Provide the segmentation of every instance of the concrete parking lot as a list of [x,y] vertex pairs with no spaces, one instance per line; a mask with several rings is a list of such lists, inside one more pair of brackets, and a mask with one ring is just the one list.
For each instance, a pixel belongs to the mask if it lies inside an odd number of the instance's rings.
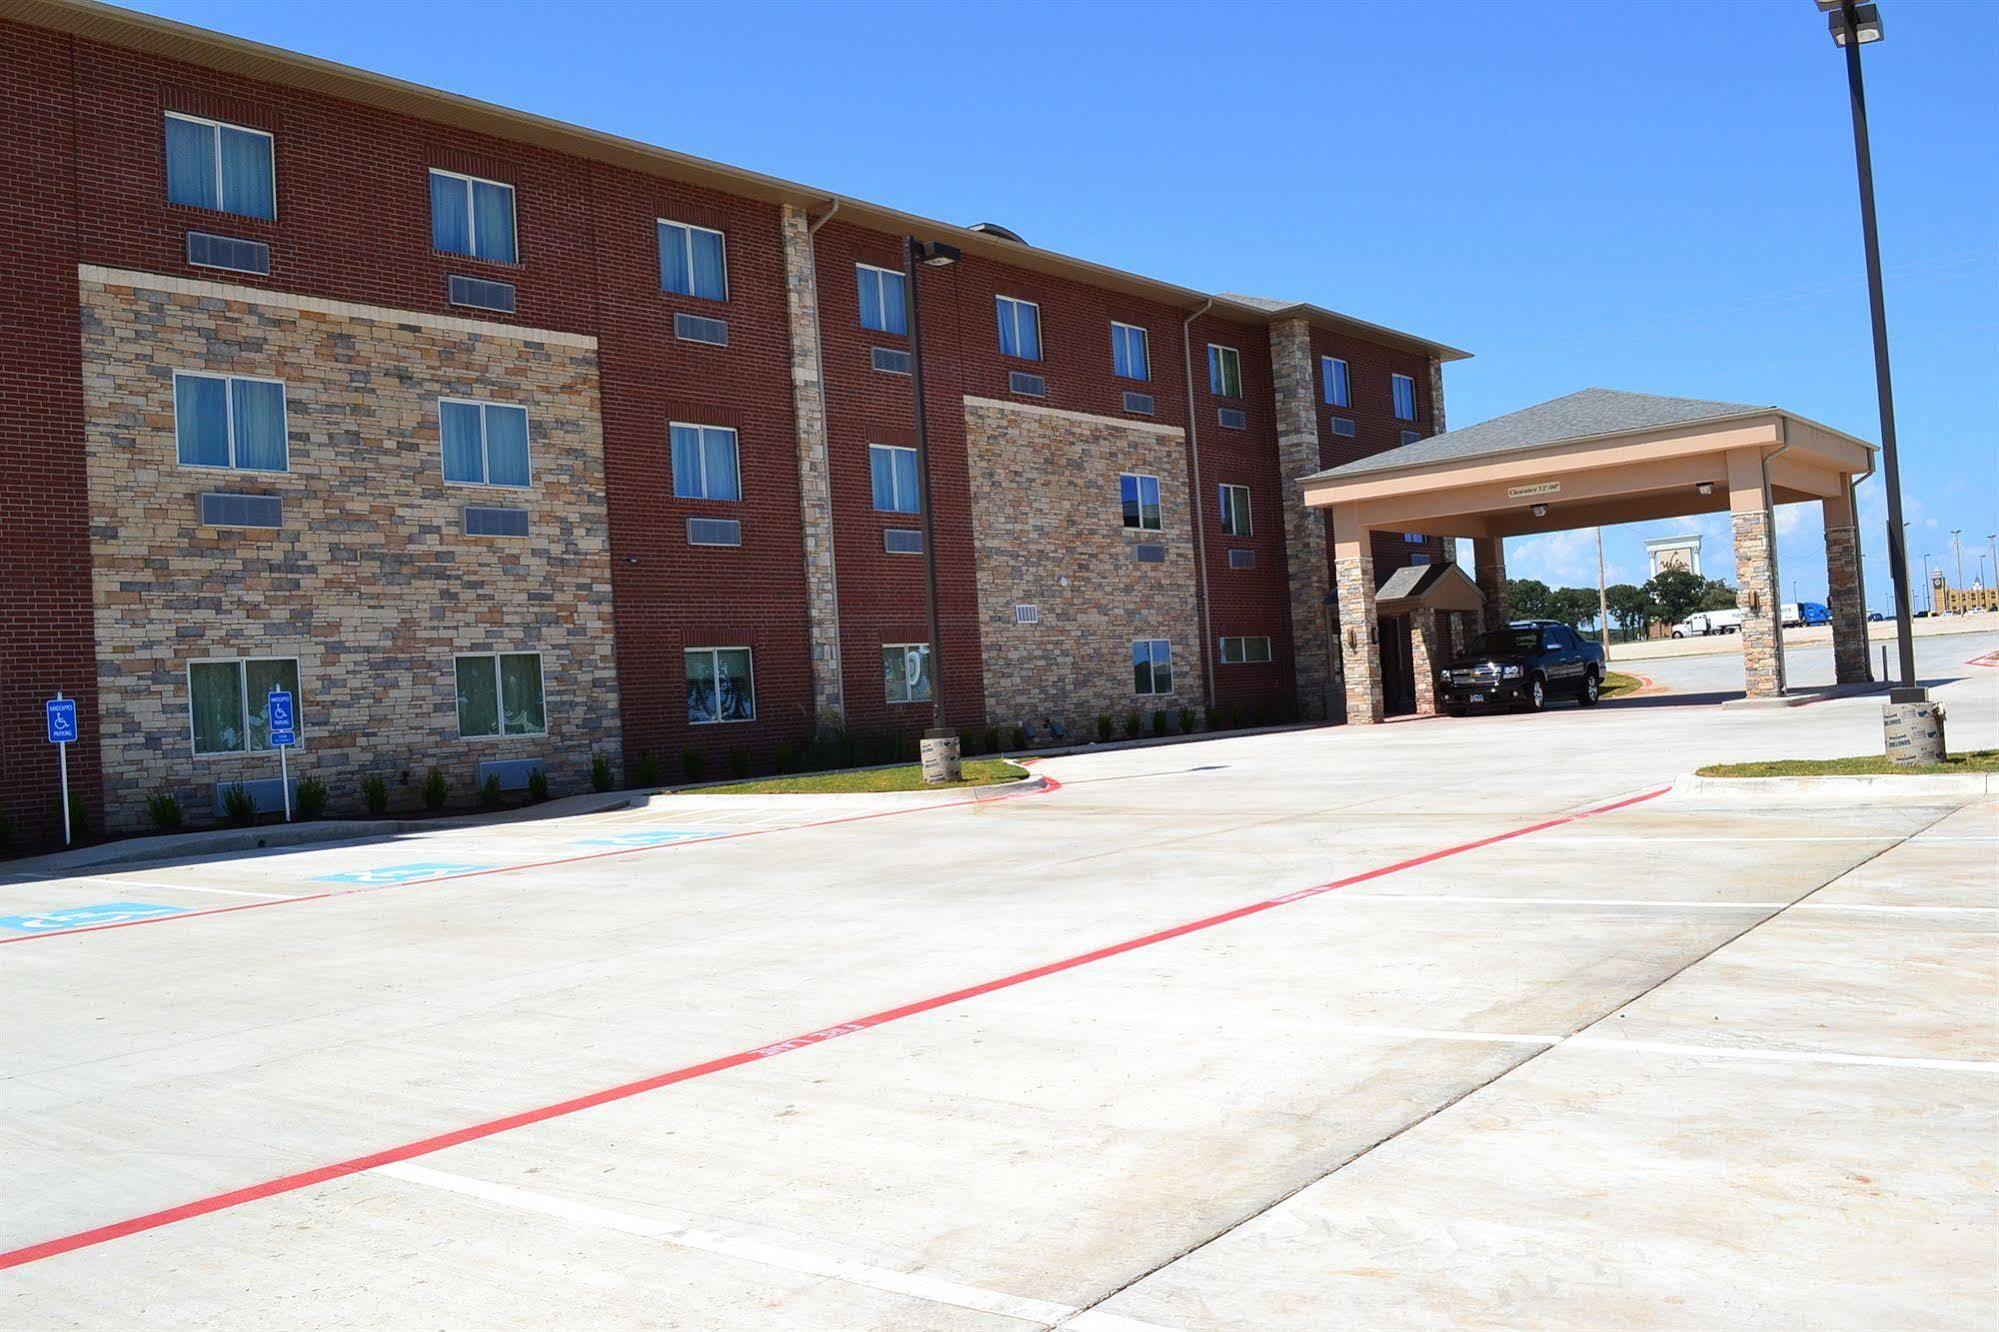
[[[672,796],[621,813],[0,882],[3,1320],[8,1327],[1321,1328],[1329,1326],[1981,1327],[1999,1320],[1999,890],[1999,801],[1698,801],[1661,793],[1700,762],[1872,752],[1880,745],[1879,700],[1848,697],[1777,711],[1724,711],[1697,688],[1583,710],[1299,731],[1042,760],[1043,787],[1002,798]],[[1971,665],[1999,636],[1925,639],[1921,664],[1949,709],[1953,747],[1999,747],[1999,670]]]

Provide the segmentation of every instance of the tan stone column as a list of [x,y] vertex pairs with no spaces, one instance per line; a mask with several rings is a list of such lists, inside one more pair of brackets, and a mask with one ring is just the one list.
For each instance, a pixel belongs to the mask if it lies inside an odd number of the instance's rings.
[[1475,580],[1485,599],[1482,621],[1482,630],[1487,631],[1503,628],[1511,619],[1506,590],[1506,573],[1503,538],[1495,536],[1490,538],[1474,538]]
[[1830,612],[1836,683],[1868,683],[1872,679],[1868,654],[1867,623],[1861,579],[1859,535],[1850,478],[1842,477],[1842,495],[1822,500],[1827,563],[1828,608]]
[[1322,470],[1317,425],[1317,388],[1310,346],[1310,327],[1303,319],[1275,322],[1270,330],[1284,525],[1287,548],[1295,678],[1301,715],[1310,720],[1323,720],[1332,659],[1324,611],[1327,588],[1326,519],[1321,511],[1305,506],[1298,487],[1300,479]]
[[1752,449],[1731,451],[1727,458],[1737,579],[1737,603],[1744,615],[1741,630],[1746,695],[1752,698],[1779,697],[1785,693],[1781,614],[1771,499],[1760,453]]
[[1371,552],[1371,532],[1361,524],[1353,506],[1336,506],[1332,515],[1334,530],[1334,568],[1339,619],[1339,637],[1348,724],[1380,723],[1384,716],[1384,697],[1378,638],[1377,586]]
[[1433,716],[1437,713],[1436,674],[1446,652],[1437,623],[1437,613],[1419,605],[1411,611],[1411,652],[1414,683],[1415,713],[1420,716]]
[[789,324],[809,636],[816,729],[825,730],[843,725],[844,709],[833,513],[816,278],[811,232],[805,211],[785,204],[780,211]]

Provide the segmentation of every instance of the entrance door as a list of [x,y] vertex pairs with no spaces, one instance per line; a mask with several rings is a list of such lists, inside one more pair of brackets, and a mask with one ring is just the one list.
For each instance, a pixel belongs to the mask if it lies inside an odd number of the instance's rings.
[[1410,642],[1411,624],[1408,616],[1385,616],[1379,622],[1380,660],[1382,676],[1384,712],[1388,715],[1406,714],[1415,711],[1413,668]]

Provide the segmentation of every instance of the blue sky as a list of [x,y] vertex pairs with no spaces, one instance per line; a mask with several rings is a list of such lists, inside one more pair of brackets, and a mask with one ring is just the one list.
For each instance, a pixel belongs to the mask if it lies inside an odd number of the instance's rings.
[[[1446,372],[1449,419],[1461,426],[1590,385],[1784,406],[1873,441],[1878,433],[1844,66],[1810,0],[1259,4],[682,5],[606,3],[151,0],[138,8],[934,216],[1003,222],[1037,244],[1187,285],[1309,300],[1476,352]],[[1865,51],[1912,564],[1928,552],[1953,569],[1950,529],[1962,528],[1967,582],[1999,521],[1999,156],[1993,149],[1999,5],[1961,0],[1882,0],[1888,40]],[[1643,580],[1642,538],[1701,526],[1708,572],[1733,578],[1725,517],[1608,530],[1611,580]],[[1509,571],[1558,583],[1594,584],[1593,532],[1512,542]],[[1779,510],[1783,580],[1807,600],[1823,597],[1822,533],[1816,505]],[[1878,477],[1862,491],[1871,602],[1887,602],[1883,508]]]

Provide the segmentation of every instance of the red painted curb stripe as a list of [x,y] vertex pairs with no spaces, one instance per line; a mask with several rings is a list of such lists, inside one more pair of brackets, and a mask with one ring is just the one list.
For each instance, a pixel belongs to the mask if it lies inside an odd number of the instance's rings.
[[772,1044],[747,1050],[373,1153],[24,1247],[0,1254],[0,1271],[403,1161],[822,1043],[1214,927],[1309,898],[1648,801],[1665,794],[1670,788],[1659,789],[1425,854],[1222,912],[982,983],[904,1005]]
[[276,907],[400,888],[413,888],[465,879],[498,875],[588,861],[830,826],[943,809],[988,805],[1058,791],[1063,783],[1051,777],[1038,776],[1040,785],[992,796],[879,811],[774,828],[752,829],[658,845],[623,848],[521,864],[483,868],[402,883],[367,885],[300,895],[294,897],[181,912],[171,915],[0,938],[0,945],[23,943],[143,925],[163,924],[265,908]]

